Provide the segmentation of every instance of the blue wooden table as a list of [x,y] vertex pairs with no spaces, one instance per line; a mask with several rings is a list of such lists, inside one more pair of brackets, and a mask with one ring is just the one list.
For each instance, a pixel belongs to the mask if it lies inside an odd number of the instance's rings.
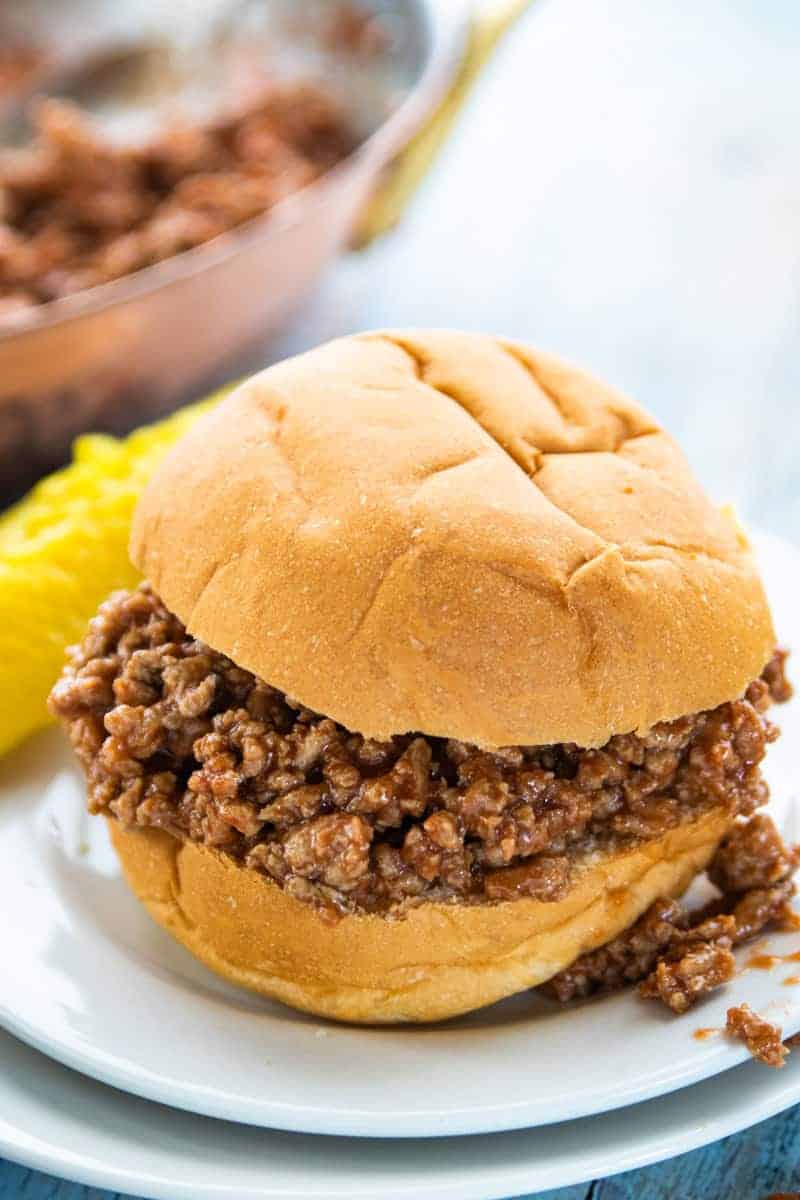
[[[602,1181],[540,1194],[539,1200],[766,1200],[770,1193],[800,1191],[800,1106],[736,1136],[662,1164]],[[64,1182],[0,1160],[0,1200],[125,1200],[119,1195]]]

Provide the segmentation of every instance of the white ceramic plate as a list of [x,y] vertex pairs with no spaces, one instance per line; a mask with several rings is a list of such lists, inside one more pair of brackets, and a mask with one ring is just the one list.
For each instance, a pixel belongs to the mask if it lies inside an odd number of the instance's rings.
[[[0,974],[0,1023],[27,1042],[80,1071],[138,1095],[200,1113],[253,1124],[303,1132],[388,1137],[437,1136],[520,1128],[576,1118],[659,1096],[730,1068],[746,1058],[745,1048],[720,1037],[698,1042],[692,1035],[698,1026],[722,1026],[727,1005],[743,1000],[782,1023],[787,1034],[800,1028],[800,987],[782,986],[791,968],[747,972],[683,1020],[628,993],[562,1010],[528,993],[457,1022],[426,1028],[363,1030],[327,1024],[232,989],[216,979],[154,925],[127,891],[106,840],[104,823],[85,816],[82,784],[58,731],[50,731],[7,761],[0,772],[0,911],[5,915]],[[800,556],[784,543],[764,538],[761,555],[782,639],[800,647],[800,613],[791,611],[800,592]],[[769,770],[777,817],[786,827],[794,788],[792,753],[800,741],[800,703],[779,710],[785,737],[771,750]],[[773,936],[769,948],[779,954],[800,949],[800,933]]]
[[162,1200],[422,1200],[492,1200],[565,1186],[640,1167],[717,1140],[787,1108],[800,1100],[800,1054],[780,1073],[752,1063],[678,1093],[614,1113],[539,1129],[453,1139],[372,1140],[287,1134],[211,1120],[140,1100],[68,1071],[0,1031],[0,1155],[40,1170],[118,1192]]

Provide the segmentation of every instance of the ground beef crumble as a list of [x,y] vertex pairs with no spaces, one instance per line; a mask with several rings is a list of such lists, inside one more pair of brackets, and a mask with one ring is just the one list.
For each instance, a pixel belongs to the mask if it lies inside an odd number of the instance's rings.
[[0,320],[19,317],[35,306],[129,274],[215,238],[258,215],[321,175],[352,150],[356,142],[341,107],[319,84],[265,80],[232,111],[205,123],[175,123],[140,145],[118,145],[98,132],[80,109],[62,100],[40,101],[33,112],[36,139],[29,145],[0,151]]
[[784,842],[770,817],[759,812],[745,823],[737,824],[721,843],[708,870],[709,879],[724,894],[739,893],[767,889],[787,878],[797,866],[797,855]]
[[[644,736],[618,735],[600,749],[582,750],[572,744],[506,748],[488,752],[464,743],[412,734],[381,741],[364,738],[308,710],[192,637],[146,584],[131,593],[116,593],[102,606],[51,695],[51,710],[63,719],[88,777],[90,810],[112,814],[127,826],[151,826],[217,848],[273,878],[292,894],[332,912],[375,911],[397,913],[419,900],[448,899],[477,903],[526,896],[555,901],[568,890],[573,856],[589,848],[610,848],[653,837],[719,803],[746,818],[767,798],[758,765],[776,732],[764,716],[771,691],[780,686],[781,670],[752,683],[744,698],[656,727]],[[725,958],[701,965],[695,948],[674,975],[698,977],[706,969],[720,974]],[[649,940],[662,938],[663,917],[647,920],[638,954],[652,969]],[[782,859],[764,831],[749,852],[759,858],[769,851],[773,877]],[[615,951],[605,948],[612,976],[641,978],[637,967],[611,962]],[[719,872],[735,869],[721,858]]]
[[725,1032],[729,1035],[743,1041],[753,1057],[773,1068],[783,1067],[789,1050],[782,1040],[782,1033],[780,1028],[758,1016],[744,1003],[728,1009]]
[[625,984],[639,982],[639,996],[662,1000],[674,1013],[683,1014],[695,1001],[729,981],[736,970],[732,947],[750,939],[769,926],[790,929],[798,927],[790,902],[796,891],[792,876],[798,864],[798,852],[786,846],[770,817],[761,814],[738,820],[718,849],[708,869],[709,878],[722,894],[699,912],[690,913],[676,900],[658,899],[634,925],[609,944],[584,955],[544,985],[542,990],[562,1002],[616,989]]
[[680,946],[678,953],[666,956],[657,963],[654,971],[640,984],[639,993],[643,998],[659,998],[674,1012],[680,1014],[687,1011],[698,998],[714,990],[731,979],[735,972],[735,960],[730,948],[732,942],[725,935],[705,940],[702,936],[687,946]]

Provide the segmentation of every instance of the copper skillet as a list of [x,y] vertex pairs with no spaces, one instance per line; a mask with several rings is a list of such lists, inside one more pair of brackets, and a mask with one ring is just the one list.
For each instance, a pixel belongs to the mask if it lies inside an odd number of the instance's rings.
[[[40,306],[22,326],[0,330],[0,504],[21,493],[35,478],[66,460],[73,437],[86,430],[127,431],[263,361],[267,341],[309,293],[325,265],[347,245],[364,244],[395,223],[444,137],[465,94],[499,38],[531,0],[521,0],[361,0],[364,6],[388,16],[397,34],[391,61],[373,63],[350,96],[369,114],[357,149],[326,175],[236,231],[122,279]],[[170,9],[144,0],[109,6],[90,0],[52,6],[38,1],[10,9],[18,21],[21,11],[50,24],[49,34],[63,47],[80,28],[91,29],[94,46],[119,32],[103,25],[111,13]],[[298,27],[298,6],[285,0],[264,0],[275,12],[279,27],[282,11],[291,14],[280,37],[303,39],[303,52],[315,55],[313,8],[328,0],[303,0],[309,20]],[[0,0],[0,38],[5,17]]]

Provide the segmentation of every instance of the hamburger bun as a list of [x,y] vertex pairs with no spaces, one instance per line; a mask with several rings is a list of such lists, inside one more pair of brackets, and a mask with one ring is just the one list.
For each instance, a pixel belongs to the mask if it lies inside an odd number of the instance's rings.
[[[553,357],[498,338],[443,332],[350,336],[271,368],[239,387],[174,448],[144,493],[132,524],[131,557],[190,633],[303,705],[370,739],[414,732],[490,748],[574,743],[585,748],[732,700],[760,673],[776,644],[767,603],[745,538],[731,517],[710,504],[672,439],[638,405]],[[733,818],[723,807],[697,814],[652,841],[584,854],[573,866],[571,888],[561,900],[422,901],[386,916],[354,912],[334,923],[262,874],[207,846],[111,822],[111,833],[128,881],[154,918],[206,964],[234,983],[319,1015],[355,1022],[429,1021],[454,1016],[539,984],[628,928],[660,896],[678,895],[707,864]]]
[[154,920],[217,974],[239,986],[316,1015],[354,1023],[374,1024],[434,1021],[462,1014],[542,983],[572,963],[581,953],[597,948],[626,930],[659,896],[678,896],[709,862],[731,819],[720,807],[669,831],[661,838],[610,855],[592,854],[576,865],[574,886],[562,901],[544,902],[524,898],[490,905],[423,903],[392,921],[377,915],[348,915],[333,925],[323,920],[315,908],[291,896],[266,877],[209,848],[154,829],[128,830],[112,819],[107,823],[128,884]]
[[194,635],[305,705],[366,736],[381,738],[413,730],[490,747],[571,742],[587,747],[602,745],[615,733],[646,730],[655,723],[716,706],[738,695],[761,670],[776,645],[768,608],[746,540],[730,516],[711,505],[674,442],[642,408],[552,356],[494,337],[420,331],[350,336],[272,367],[238,388],[176,445],[144,493],[135,516],[130,550],[135,563]]

